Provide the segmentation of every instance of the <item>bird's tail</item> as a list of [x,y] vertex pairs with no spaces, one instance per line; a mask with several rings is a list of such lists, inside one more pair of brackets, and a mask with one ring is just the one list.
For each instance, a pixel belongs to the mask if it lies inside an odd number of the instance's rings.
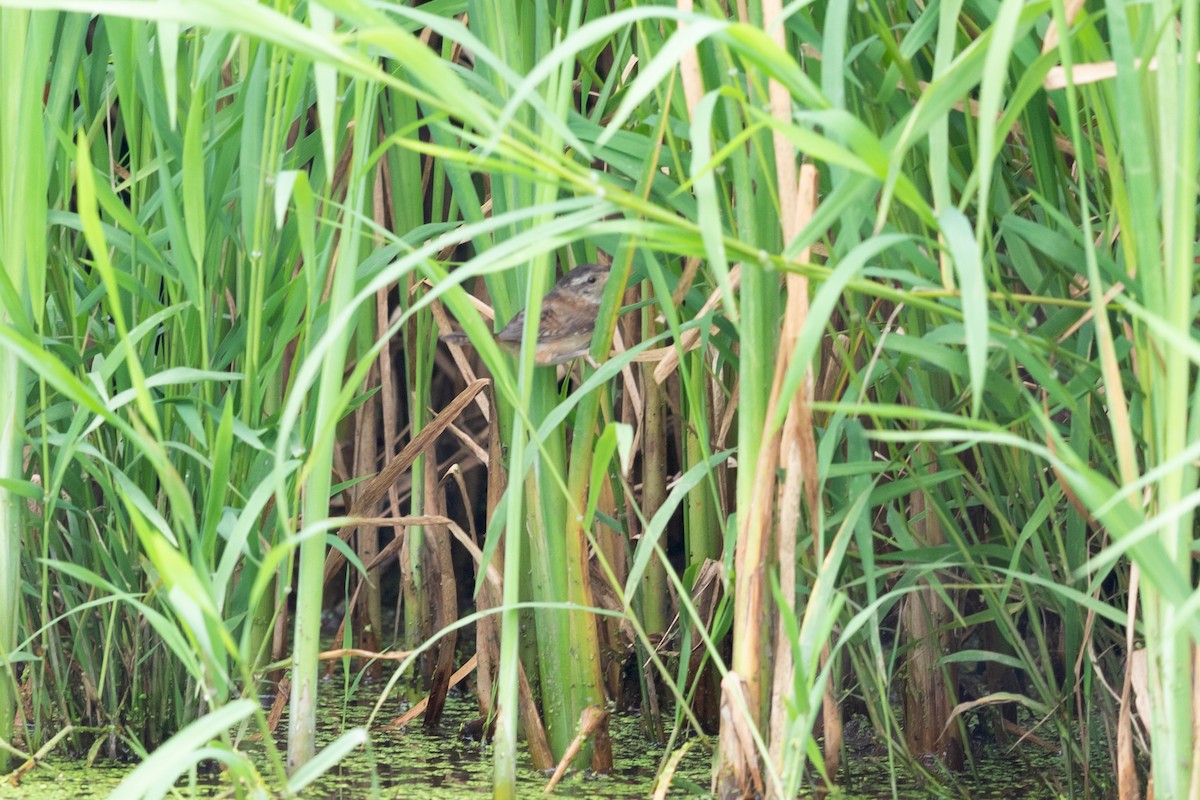
[[469,337],[464,333],[459,331],[444,334],[439,337],[439,340],[444,343],[457,346],[468,345],[471,343]]

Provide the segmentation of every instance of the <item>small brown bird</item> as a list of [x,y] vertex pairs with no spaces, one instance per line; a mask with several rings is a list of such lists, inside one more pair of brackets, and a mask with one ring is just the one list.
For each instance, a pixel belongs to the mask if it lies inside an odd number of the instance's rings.
[[[537,365],[556,365],[587,354],[610,268],[600,264],[583,264],[565,274],[542,300],[540,322],[534,360]],[[505,350],[515,353],[520,350],[526,312],[522,310],[498,333],[494,334],[495,341]],[[456,332],[442,335],[441,341],[456,345],[468,344],[469,340],[465,333]]]

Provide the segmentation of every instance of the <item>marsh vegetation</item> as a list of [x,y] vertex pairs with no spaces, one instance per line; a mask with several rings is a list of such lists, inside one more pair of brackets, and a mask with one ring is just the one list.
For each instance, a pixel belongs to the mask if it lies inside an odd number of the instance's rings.
[[[195,765],[214,766],[237,797],[295,793],[387,731],[398,682],[428,697],[418,723],[437,729],[452,685],[474,702],[496,799],[516,796],[519,752],[534,769],[609,772],[624,743],[609,736],[610,716],[635,708],[666,788],[681,758],[706,753],[716,796],[789,798],[847,781],[866,746],[888,764],[891,793],[912,775],[953,795],[991,752],[1053,753],[1055,791],[1073,797],[1195,796],[1198,605],[1193,552],[1200,444],[1196,257],[1200,17],[1198,3],[1039,0],[638,2],[623,0],[337,0],[301,3],[0,0],[0,741],[0,759],[18,780],[38,753],[131,763],[121,797],[159,797]],[[542,367],[532,335],[508,353],[491,336],[524,308],[530,335],[557,277],[587,262],[609,267],[587,357]],[[376,697],[379,711],[317,747],[318,701],[329,694]],[[461,329],[470,348],[438,341]]]

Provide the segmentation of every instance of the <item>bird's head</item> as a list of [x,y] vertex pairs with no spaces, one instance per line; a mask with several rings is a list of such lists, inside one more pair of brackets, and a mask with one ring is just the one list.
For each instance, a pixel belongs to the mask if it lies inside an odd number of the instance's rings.
[[609,266],[591,263],[578,266],[563,276],[554,287],[558,292],[597,305],[601,302],[605,286],[610,270]]

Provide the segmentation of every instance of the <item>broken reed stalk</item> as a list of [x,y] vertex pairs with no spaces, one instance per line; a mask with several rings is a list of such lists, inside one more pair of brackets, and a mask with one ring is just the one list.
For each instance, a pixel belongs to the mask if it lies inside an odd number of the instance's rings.
[[[400,476],[406,472],[416,458],[428,450],[472,400],[480,392],[489,384],[487,379],[478,379],[469,385],[450,403],[411,441],[370,480],[356,498],[348,516],[353,517],[370,517],[368,511],[385,496]],[[344,556],[335,549],[330,549],[324,568],[325,582],[329,581],[345,561]],[[354,522],[339,528],[338,536],[345,541],[354,533]]]
[[[811,406],[814,388],[813,370],[811,364],[805,365],[804,380],[788,402],[788,408],[780,434],[780,467],[784,478],[777,497],[778,525],[776,538],[778,550],[780,597],[789,616],[796,617],[796,538],[800,535],[802,494],[807,506],[807,520],[812,542],[814,564],[821,564],[824,556],[821,501]],[[771,723],[771,759],[782,774],[784,768],[783,753],[791,728],[786,719],[787,699],[794,687],[793,643],[788,637],[782,613],[776,617],[776,633]],[[776,366],[775,385],[780,387],[791,365],[792,354],[808,316],[808,280],[802,276],[789,274],[787,278],[788,301],[782,326],[780,350]],[[831,673],[825,689],[822,708],[825,736],[824,749],[825,765],[829,774],[836,771],[841,747],[841,718],[832,684],[836,677]],[[814,165],[806,164],[801,167],[795,204],[795,221],[784,234],[793,239],[811,220],[816,209],[819,174]],[[811,248],[805,246],[796,257],[803,262],[809,260]],[[822,667],[829,659],[829,647],[827,642],[822,649]],[[779,401],[776,388],[773,392],[772,407]]]
[[[952,724],[957,672],[954,663],[943,663],[943,654],[949,650],[949,623],[956,612],[943,601],[941,592],[932,584],[939,579],[932,575],[919,578],[918,589],[904,600],[901,611],[901,628],[907,647],[905,680],[903,697],[906,740],[911,753],[918,757],[933,756],[943,760],[951,770],[961,769],[964,756],[959,724]],[[916,489],[910,499],[910,530],[920,546],[933,548],[946,542],[938,517],[935,503],[927,498],[924,489]],[[937,457],[929,446],[919,446],[912,454],[915,472],[932,475],[937,473]]]
[[[449,538],[444,527],[432,526],[424,529],[427,544],[429,585],[433,586],[431,617],[431,625],[435,631],[449,630],[458,619],[457,582],[453,567]],[[428,708],[425,719],[425,729],[434,729],[438,724],[451,683],[457,639],[457,630],[451,630],[439,639],[432,667]],[[442,515],[445,511],[444,497],[436,471],[436,459],[431,459],[425,477],[426,510]]]
[[[382,730],[389,730],[402,729],[425,710],[431,701],[432,691],[385,727]],[[450,677],[447,688],[453,688],[478,667],[478,656],[472,656]]]
[[[500,637],[497,617],[488,615],[476,625],[476,650],[480,663],[477,685],[479,710],[490,729],[496,711],[493,704],[496,672],[499,663]],[[490,524],[507,486],[507,472],[503,460],[503,447],[499,423],[496,414],[486,413],[487,425],[487,461],[485,526]],[[502,596],[498,581],[477,580],[476,604],[480,611],[499,607]],[[493,552],[488,568],[496,570],[497,575],[503,574],[505,546],[502,535]],[[482,395],[489,408],[495,408],[491,387]],[[547,760],[552,761],[547,752]]]
[[[378,396],[368,398],[354,413],[354,462],[352,476],[372,475],[379,461],[378,444]],[[369,570],[365,576],[356,576],[352,583],[356,585],[355,596],[365,585],[366,601],[363,605],[355,605],[360,641],[366,649],[377,650],[382,639],[382,613],[380,577],[382,572],[378,569]],[[355,533],[355,548],[360,561],[365,564],[373,562],[379,551],[379,531],[376,526],[360,526]],[[379,374],[378,364],[369,371],[364,391],[369,391],[378,384]],[[359,496],[366,488],[363,483],[354,487],[354,497]],[[373,515],[376,506],[361,509],[368,515]],[[373,678],[378,678],[378,668],[374,667]]]
[[582,711],[579,722],[579,731],[567,748],[545,788],[543,793],[550,794],[566,773],[571,763],[578,754],[587,740],[593,736],[606,735],[606,725],[608,717],[608,712],[598,706],[589,706]]

